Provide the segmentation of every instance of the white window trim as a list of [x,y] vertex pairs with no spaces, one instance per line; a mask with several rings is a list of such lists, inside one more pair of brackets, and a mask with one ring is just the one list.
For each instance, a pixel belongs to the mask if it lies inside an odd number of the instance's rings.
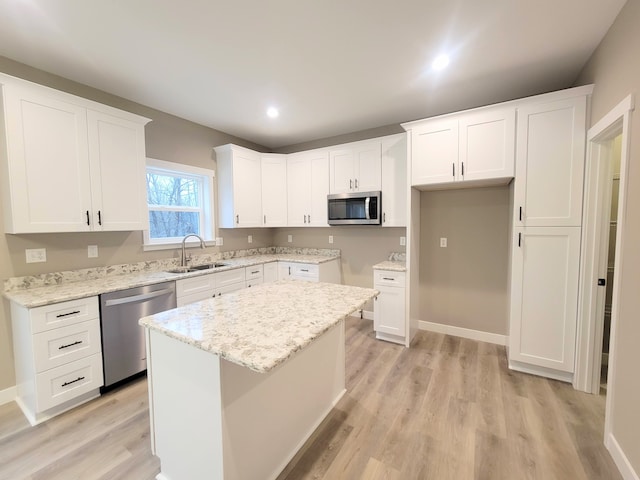
[[[207,246],[216,246],[215,231],[214,186],[215,171],[214,170],[178,163],[161,160],[147,157],[146,162],[146,167],[150,167],[174,173],[179,172],[200,176],[205,178],[204,202],[209,204],[210,217],[210,221],[205,223],[205,231],[203,232],[203,238]],[[149,231],[147,227],[143,232],[143,251],[147,251],[173,249],[181,247],[181,243],[171,242],[164,243],[152,242],[149,236]],[[185,244],[189,246],[199,246],[199,242],[194,238],[190,238]]]

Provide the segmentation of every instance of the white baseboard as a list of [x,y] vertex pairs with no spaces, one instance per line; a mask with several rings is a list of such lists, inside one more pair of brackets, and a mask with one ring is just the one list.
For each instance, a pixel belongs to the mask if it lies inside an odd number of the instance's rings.
[[633,468],[627,457],[615,438],[611,433],[605,440],[605,444],[624,480],[640,480],[640,478]]
[[480,331],[459,327],[435,323],[419,320],[419,329],[470,339],[505,346],[508,342],[508,336]]
[[17,393],[16,386],[15,386],[2,390],[0,390],[0,405],[3,405],[10,402],[15,400],[16,398]]

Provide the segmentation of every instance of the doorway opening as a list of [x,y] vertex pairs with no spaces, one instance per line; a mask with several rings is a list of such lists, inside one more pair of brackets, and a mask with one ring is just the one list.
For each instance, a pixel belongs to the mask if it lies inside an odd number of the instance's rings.
[[[585,169],[585,188],[583,208],[583,226],[581,256],[580,291],[574,388],[594,394],[601,393],[601,379],[605,382],[603,391],[607,392],[605,418],[605,439],[609,436],[612,400],[611,388],[606,388],[615,382],[615,347],[620,268],[622,261],[622,243],[626,205],[626,184],[630,137],[629,132],[631,113],[634,107],[631,94],[591,128],[587,134],[588,148]],[[605,375],[603,379],[603,364]]]

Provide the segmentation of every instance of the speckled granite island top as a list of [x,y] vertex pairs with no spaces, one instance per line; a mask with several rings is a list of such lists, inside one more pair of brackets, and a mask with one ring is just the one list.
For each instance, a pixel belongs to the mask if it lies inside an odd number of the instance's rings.
[[140,324],[203,350],[216,354],[229,361],[260,373],[265,373],[275,368],[367,302],[378,294],[377,290],[336,284],[286,280],[238,291],[222,296],[142,318]]

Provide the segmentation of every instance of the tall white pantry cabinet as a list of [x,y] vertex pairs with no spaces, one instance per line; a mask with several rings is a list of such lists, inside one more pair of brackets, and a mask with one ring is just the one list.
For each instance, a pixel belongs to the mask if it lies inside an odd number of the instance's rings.
[[586,117],[587,97],[580,96],[546,103],[529,105],[519,108],[516,146],[516,175],[514,187],[514,216],[513,221],[509,358],[511,368],[571,381],[574,372],[580,252],[583,179],[585,155]]

